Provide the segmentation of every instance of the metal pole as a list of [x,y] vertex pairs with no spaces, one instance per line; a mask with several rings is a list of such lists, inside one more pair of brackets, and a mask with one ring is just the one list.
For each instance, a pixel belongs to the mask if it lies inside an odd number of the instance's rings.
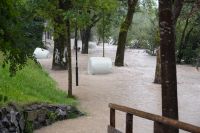
[[104,19],[104,8],[103,11],[103,57],[105,57],[105,53],[104,42],[104,31],[105,29],[104,24],[105,26]]
[[77,25],[77,21],[76,19],[75,26],[75,41],[76,55],[76,86],[78,86],[78,52],[77,39],[77,29],[78,31]]
[[[46,28],[45,30],[45,34],[44,32],[45,36],[45,46],[46,44],[46,39],[47,41],[46,37],[47,33]],[[44,26],[45,24],[45,28],[47,27],[47,23],[45,21]]]
[[47,36],[46,38],[47,32],[46,30],[44,33],[44,37],[45,41],[44,39],[44,44],[46,47],[47,41]]

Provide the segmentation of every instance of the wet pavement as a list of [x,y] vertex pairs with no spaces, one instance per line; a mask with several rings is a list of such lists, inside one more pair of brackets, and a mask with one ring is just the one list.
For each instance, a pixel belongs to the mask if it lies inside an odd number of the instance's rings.
[[[49,126],[36,131],[33,133],[106,133],[109,122],[109,112],[108,103],[114,103],[119,104],[155,114],[161,114],[161,86],[153,83],[155,70],[156,58],[148,55],[142,50],[133,50],[127,49],[125,56],[125,67],[113,67],[113,71],[111,74],[101,75],[88,75],[87,70],[87,62],[89,57],[96,56],[102,56],[102,47],[98,46],[95,50],[90,50],[90,55],[83,55],[79,53],[79,86],[75,87],[75,53],[73,52],[73,94],[77,97],[80,102],[78,106],[80,110],[86,112],[88,115],[76,119],[61,121]],[[200,73],[193,67],[185,65],[177,65],[178,84],[179,114],[179,120],[200,126]],[[51,59],[44,59],[40,61],[43,66],[58,83],[59,87],[65,91],[67,91],[67,71],[55,71],[51,70]],[[153,122],[136,117],[133,117],[133,128],[135,133],[153,133]],[[116,127],[122,131],[125,131],[125,113],[117,112],[116,117]],[[110,57],[114,63],[114,61],[116,50],[116,46],[106,46],[106,57]]]

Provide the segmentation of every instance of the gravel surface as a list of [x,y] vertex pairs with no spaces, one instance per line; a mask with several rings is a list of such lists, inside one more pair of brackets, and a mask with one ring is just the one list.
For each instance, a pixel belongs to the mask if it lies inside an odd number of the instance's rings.
[[[35,133],[106,133],[109,122],[109,112],[108,103],[115,103],[127,106],[144,111],[157,114],[161,114],[161,86],[153,83],[155,70],[156,58],[148,55],[142,50],[133,50],[127,49],[125,57],[125,67],[113,67],[113,71],[111,74],[101,75],[88,75],[87,70],[87,66],[88,58],[94,56],[102,56],[102,47],[98,46],[96,49],[90,50],[89,55],[83,55],[79,53],[79,87],[75,86],[75,54],[73,51],[73,93],[81,103],[77,107],[82,111],[87,112],[86,116],[75,119],[58,122],[50,126],[35,131]],[[194,67],[183,65],[177,65],[178,77],[178,87],[179,109],[179,120],[200,126],[200,101],[199,97],[200,93],[200,73]],[[51,70],[51,59],[39,60],[42,65],[57,82],[59,87],[65,91],[67,91],[67,71],[55,71]],[[136,117],[133,118],[133,128],[135,133],[153,133],[153,122]],[[125,131],[125,114],[117,111],[116,118],[116,127],[122,131]],[[114,63],[114,60],[116,50],[116,46],[106,46],[106,57],[110,57]]]

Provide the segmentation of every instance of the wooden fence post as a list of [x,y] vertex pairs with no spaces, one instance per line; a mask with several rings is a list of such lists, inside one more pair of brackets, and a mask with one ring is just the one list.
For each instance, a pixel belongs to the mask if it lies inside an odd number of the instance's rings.
[[126,116],[126,133],[132,133],[133,131],[133,115],[129,113],[127,113]]
[[110,126],[114,127],[115,129],[115,109],[110,108]]
[[158,122],[154,121],[154,133],[164,133],[163,129],[164,128],[160,127],[164,125]]

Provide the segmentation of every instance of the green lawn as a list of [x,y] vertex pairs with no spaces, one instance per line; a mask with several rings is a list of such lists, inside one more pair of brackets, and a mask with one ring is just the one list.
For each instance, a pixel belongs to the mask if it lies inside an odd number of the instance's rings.
[[[45,72],[36,64],[32,61],[28,61],[28,65],[22,70],[17,72],[17,75],[13,77],[9,76],[8,68],[2,68],[0,65],[0,105],[4,105],[10,102],[13,102],[21,105],[33,103],[37,102],[41,103],[43,102],[47,103],[64,104],[68,104],[73,105],[77,103],[77,101],[73,99],[67,98],[67,94],[56,87],[56,82],[51,79],[49,75]],[[0,56],[0,64],[2,59]]]

